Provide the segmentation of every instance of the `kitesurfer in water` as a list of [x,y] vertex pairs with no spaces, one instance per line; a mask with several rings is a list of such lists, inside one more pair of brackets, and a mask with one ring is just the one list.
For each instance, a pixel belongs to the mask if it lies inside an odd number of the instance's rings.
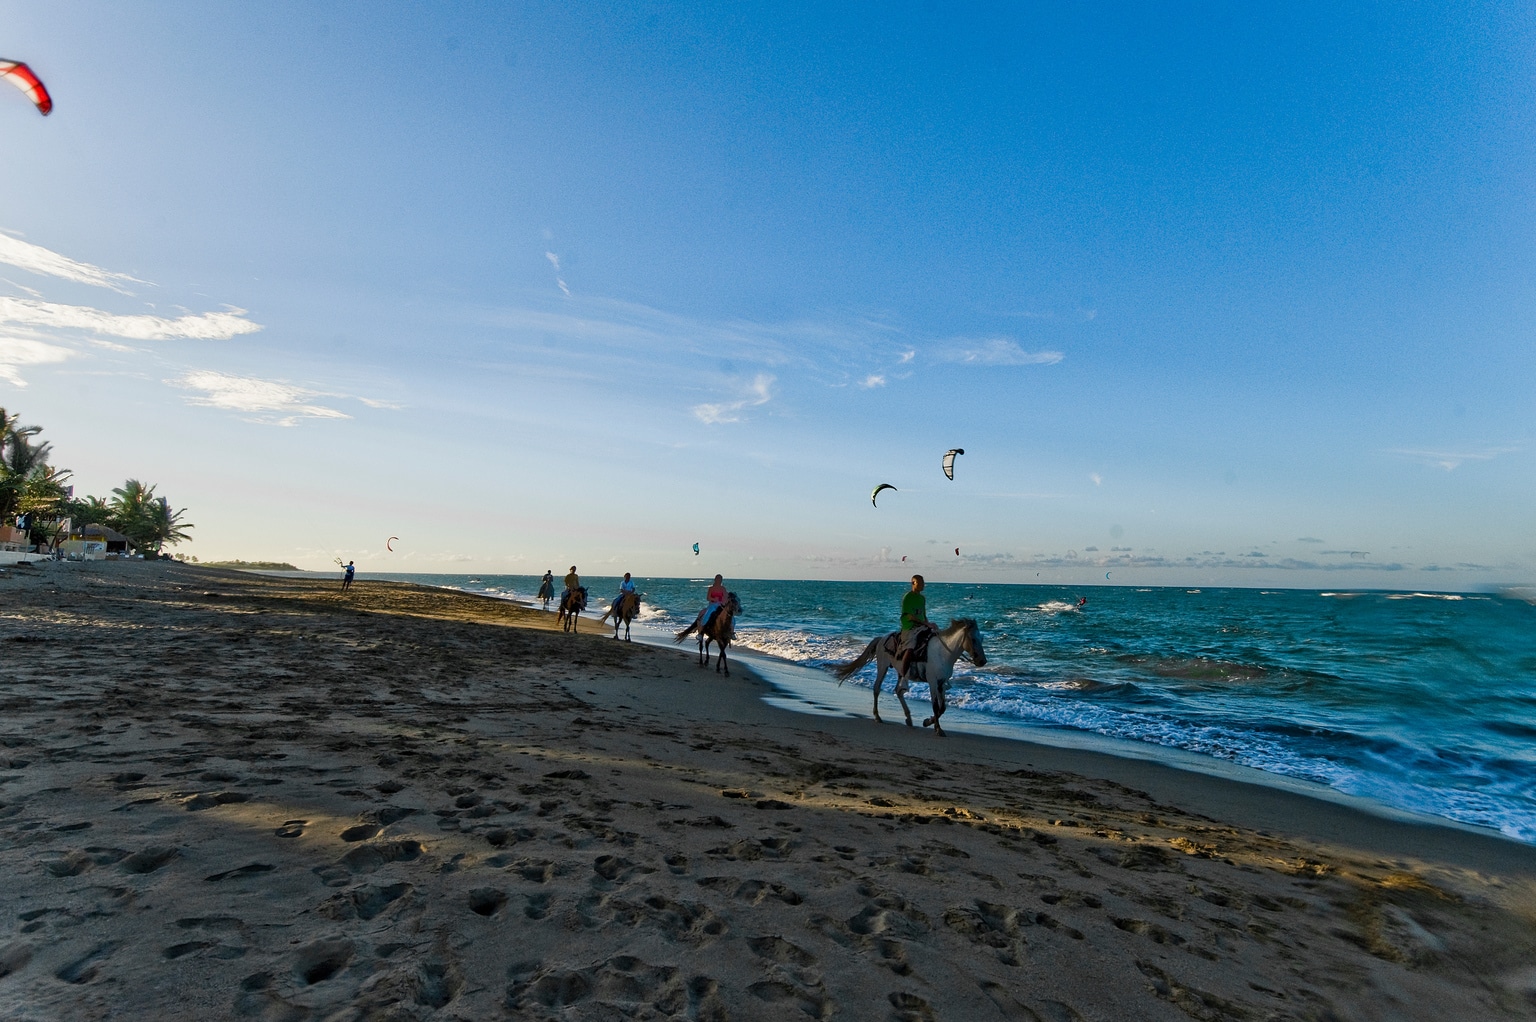
[[923,595],[925,581],[922,575],[914,575],[911,579],[911,590],[902,598],[900,620],[901,634],[898,659],[898,679],[906,677],[917,648],[925,633],[931,630],[931,624],[926,615],[926,599]]

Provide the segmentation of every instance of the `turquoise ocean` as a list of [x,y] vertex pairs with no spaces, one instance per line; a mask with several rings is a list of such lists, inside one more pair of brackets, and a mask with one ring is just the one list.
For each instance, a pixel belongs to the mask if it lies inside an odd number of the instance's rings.
[[[1236,766],[1250,779],[1272,779],[1366,800],[1376,806],[1495,830],[1521,842],[1536,843],[1536,606],[1526,600],[1490,595],[1422,592],[1098,587],[935,583],[926,589],[931,619],[976,618],[989,662],[982,669],[961,661],[951,691],[947,728],[1131,753],[1189,768]],[[742,580],[729,582],[742,601],[738,645],[808,669],[773,673],[794,708],[868,716],[872,667],[839,688],[827,668],[856,656],[870,638],[894,627],[904,583]],[[706,579],[636,579],[645,604],[635,637],[656,641],[690,621],[703,602]],[[497,575],[371,575],[531,602],[538,577]],[[617,591],[617,579],[587,577],[595,619]],[[927,691],[915,684],[909,697],[917,717],[925,715]],[[902,720],[894,697],[881,696],[886,721]]]

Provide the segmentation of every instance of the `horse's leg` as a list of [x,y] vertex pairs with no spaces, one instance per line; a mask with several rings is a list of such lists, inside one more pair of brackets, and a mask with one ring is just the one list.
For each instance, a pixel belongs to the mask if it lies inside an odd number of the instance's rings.
[[882,661],[877,660],[877,677],[873,687],[873,717],[876,722],[883,722],[879,712],[878,703],[883,680],[889,666]]
[[906,676],[898,674],[898,679],[895,687],[895,691],[902,708],[907,726],[912,728],[913,724],[910,709],[905,699],[905,695],[909,686],[909,681]]
[[934,728],[935,737],[947,737],[938,721],[947,707],[946,682],[936,682],[930,685],[930,693],[933,716],[924,719],[923,725],[925,728],[930,726]]

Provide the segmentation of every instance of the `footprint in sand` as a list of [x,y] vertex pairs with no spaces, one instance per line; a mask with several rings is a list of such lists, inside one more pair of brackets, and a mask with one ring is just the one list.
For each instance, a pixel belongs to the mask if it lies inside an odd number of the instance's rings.
[[339,894],[322,903],[315,911],[328,918],[342,920],[357,918],[365,921],[373,919],[407,896],[414,888],[406,882],[383,886],[364,885]]
[[375,824],[360,824],[348,828],[341,832],[340,837],[345,842],[356,842],[370,839],[378,835],[383,828]]
[[178,849],[171,847],[151,846],[129,856],[120,862],[123,871],[132,874],[147,874],[158,870],[179,854]]
[[[532,962],[512,967],[505,1005],[521,1013],[539,1006],[558,1010],[593,1000],[600,1005],[621,1002],[640,1005],[645,1014],[655,1013],[667,1018],[683,1017],[688,1013],[689,1005],[713,998],[719,986],[706,977],[696,977],[685,984],[681,971],[672,966],[652,965],[637,957],[622,955],[595,966],[572,971]],[[700,1017],[718,1016],[714,1011],[699,1013]]]
[[31,946],[23,942],[16,942],[0,947],[0,979],[24,969],[31,961],[33,954]]
[[471,911],[478,915],[488,918],[493,917],[504,908],[509,899],[505,892],[490,888],[483,888],[469,891],[468,904]]
[[901,1022],[930,1022],[937,1017],[930,1003],[918,995],[903,991],[896,991],[888,995],[888,1000],[894,1009],[892,1018]]
[[289,820],[274,831],[275,835],[282,838],[296,838],[302,836],[309,821],[305,820]]
[[252,863],[234,869],[214,874],[204,878],[206,882],[219,882],[229,879],[240,879],[269,872],[276,868],[272,864]]
[[294,976],[305,985],[314,985],[330,979],[347,967],[356,951],[350,941],[338,940],[318,941],[300,949],[295,955]]
[[116,944],[110,942],[98,945],[90,951],[56,970],[55,977],[64,982],[72,984],[83,984],[91,982],[98,974],[100,965],[116,948]]

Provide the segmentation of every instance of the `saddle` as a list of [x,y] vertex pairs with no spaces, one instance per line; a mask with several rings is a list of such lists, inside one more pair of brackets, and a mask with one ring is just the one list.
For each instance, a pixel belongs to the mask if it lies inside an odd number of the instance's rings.
[[[918,678],[923,678],[930,642],[936,633],[932,627],[925,627],[919,632],[911,664],[911,673]],[[886,634],[883,644],[884,651],[893,661],[899,658],[901,643],[901,633],[898,631]]]

